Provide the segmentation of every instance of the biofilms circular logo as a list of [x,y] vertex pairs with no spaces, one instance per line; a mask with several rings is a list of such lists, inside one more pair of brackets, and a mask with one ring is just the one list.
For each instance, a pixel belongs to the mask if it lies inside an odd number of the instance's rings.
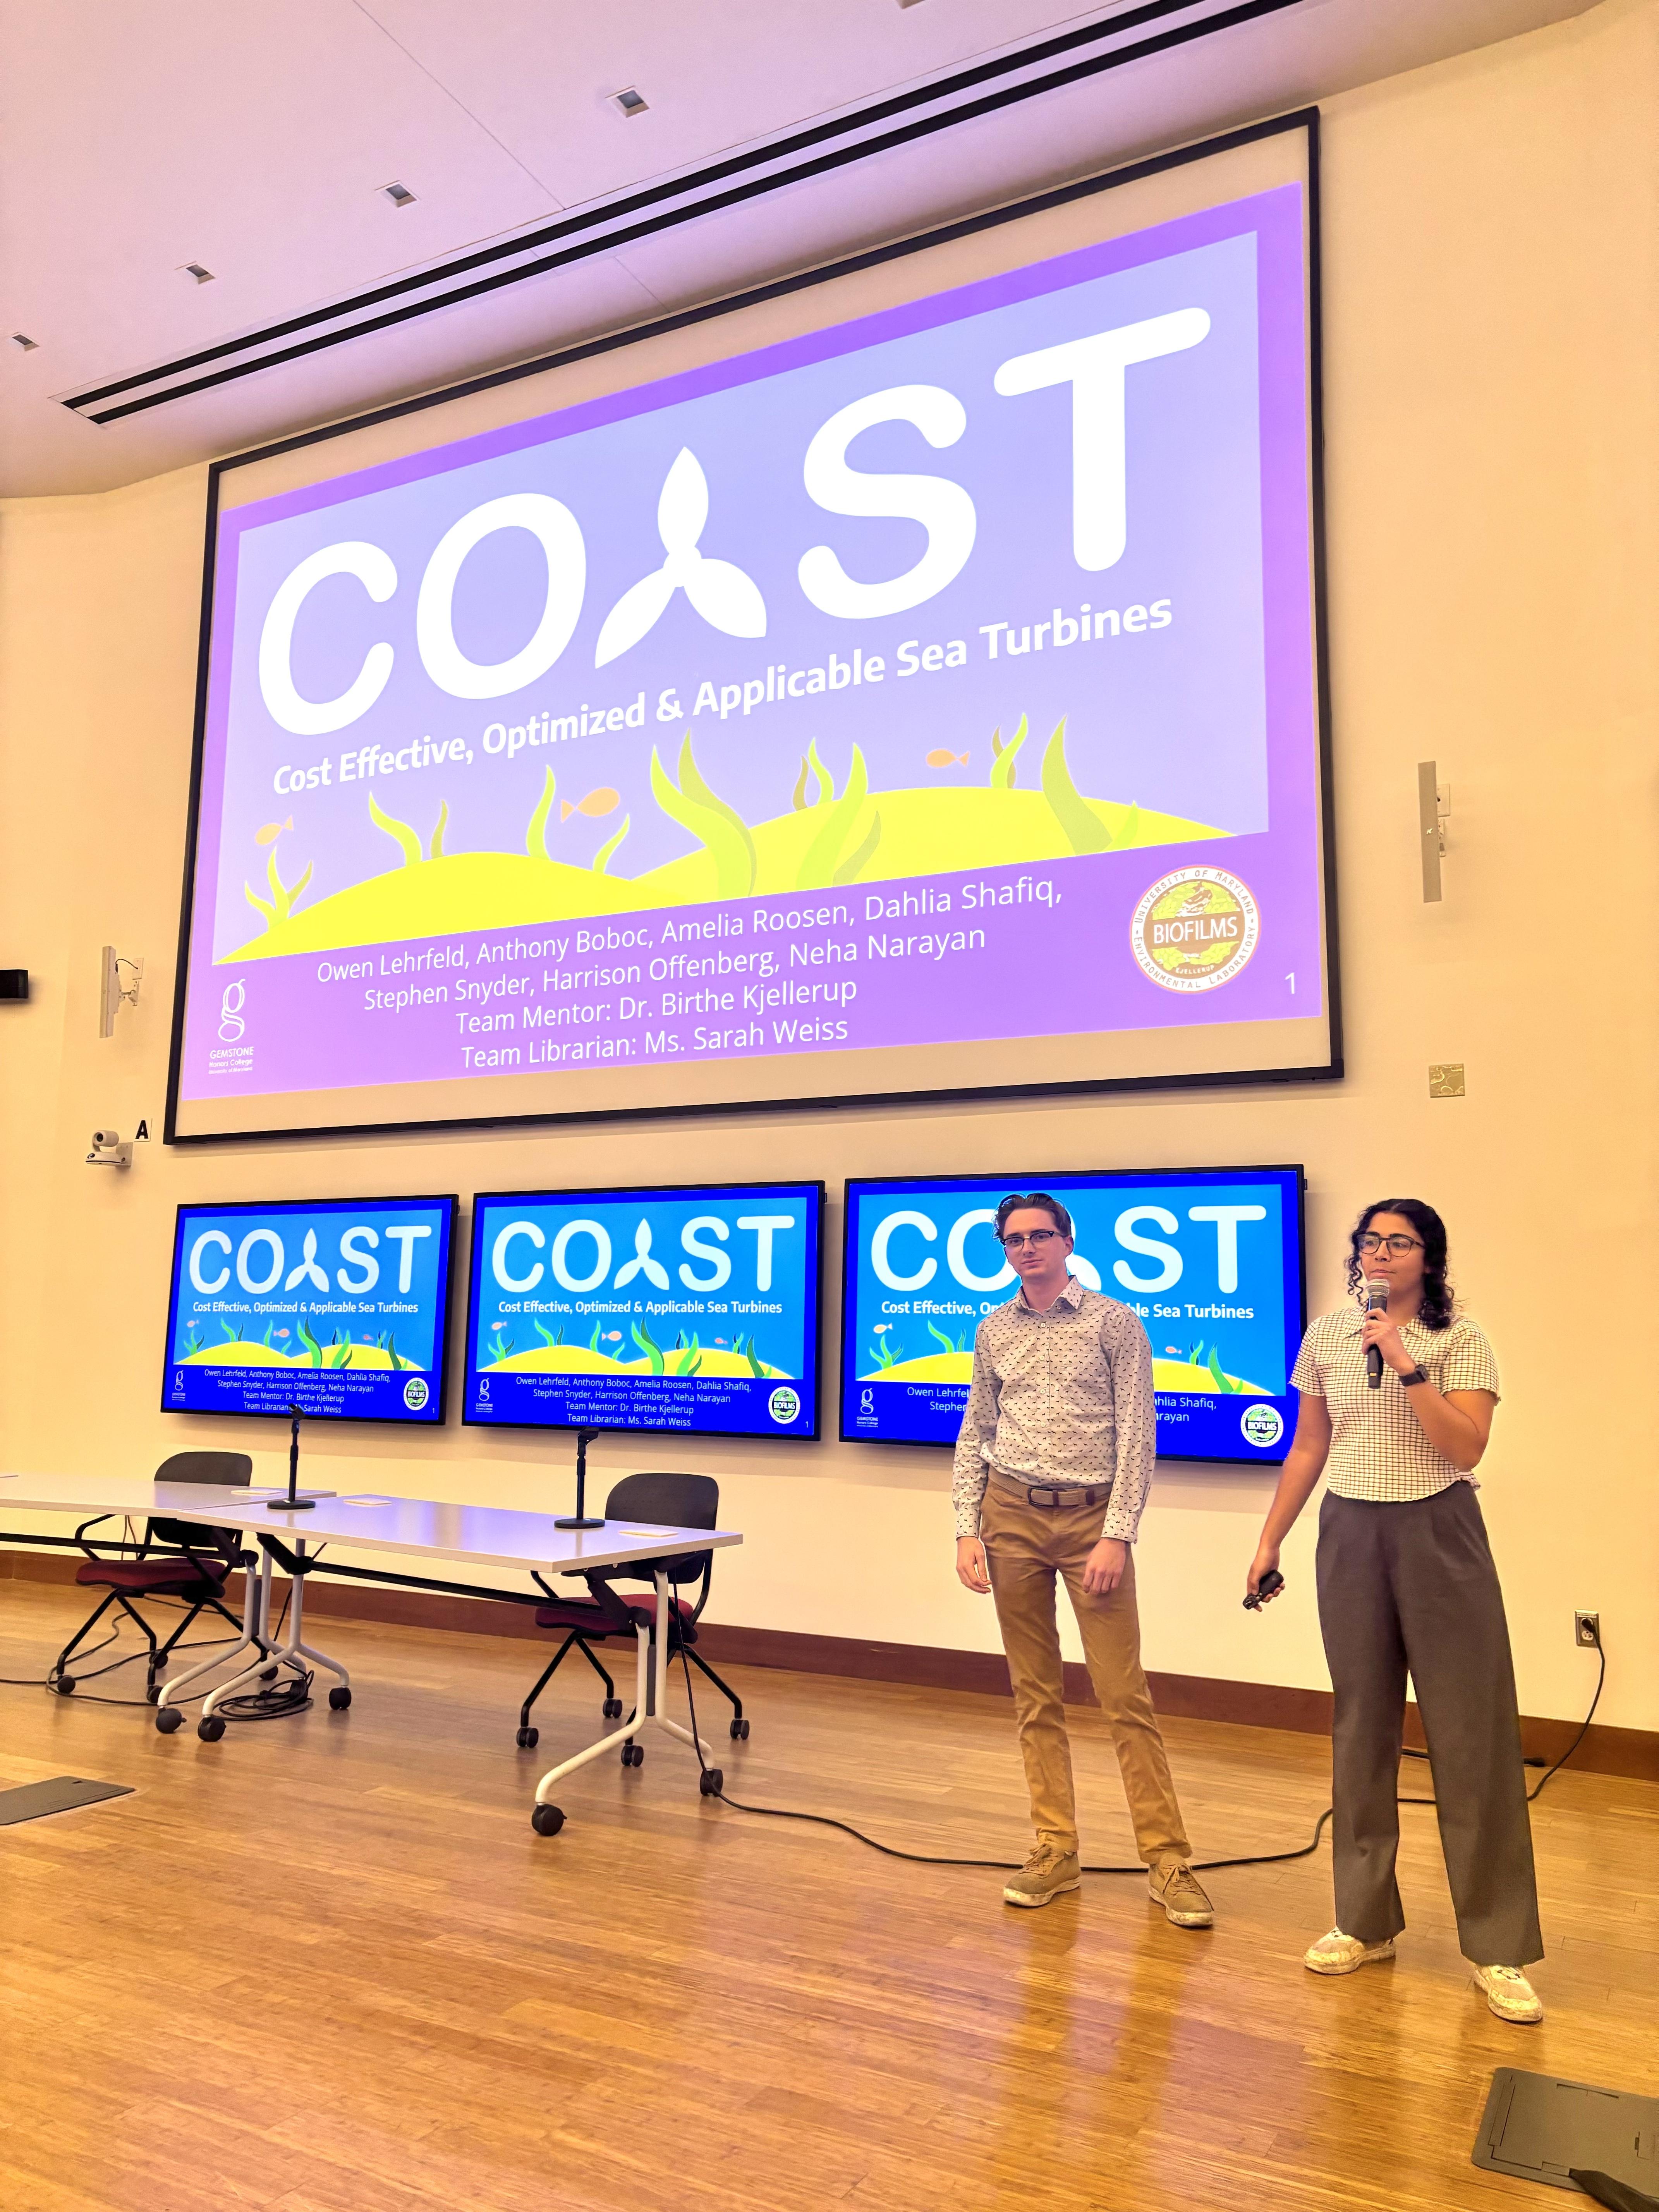
[[1257,1448],[1266,1449],[1278,1443],[1285,1432],[1285,1421],[1275,1407],[1264,1401],[1260,1401],[1245,1409],[1241,1419],[1241,1431],[1246,1441]]
[[406,1380],[403,1391],[404,1402],[410,1410],[418,1412],[423,1409],[428,1402],[430,1394],[429,1388],[425,1379],[417,1376]]
[[1144,974],[1161,987],[1182,992],[1207,991],[1230,981],[1243,969],[1256,947],[1261,920],[1254,896],[1237,878],[1215,866],[1196,865],[1164,876],[1146,891],[1134,911],[1129,931],[1134,956]]
[[788,1425],[796,1419],[800,1411],[801,1402],[798,1391],[784,1384],[775,1389],[769,1397],[768,1410],[772,1419],[781,1425]]

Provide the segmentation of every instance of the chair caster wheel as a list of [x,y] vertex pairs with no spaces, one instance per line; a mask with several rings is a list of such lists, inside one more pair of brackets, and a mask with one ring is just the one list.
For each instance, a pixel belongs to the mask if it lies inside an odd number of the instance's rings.
[[222,1718],[216,1715],[204,1715],[198,1722],[197,1733],[202,1741],[211,1742],[219,1741],[225,1734],[226,1723]]
[[621,1760],[624,1766],[638,1766],[643,1764],[644,1750],[636,1741],[631,1741],[622,1747]]
[[155,1725],[158,1732],[167,1735],[176,1732],[183,1726],[184,1715],[177,1706],[162,1706],[155,1715]]
[[352,1698],[352,1693],[349,1686],[337,1686],[330,1689],[328,1700],[331,1710],[343,1711],[349,1707]]
[[538,1804],[532,1810],[532,1825],[534,1831],[538,1836],[550,1837],[558,1833],[564,1823],[564,1815],[561,1808],[552,1804]]
[[745,1741],[749,1739],[751,1723],[745,1718],[734,1718],[730,1724],[730,1738],[735,1741]]
[[703,1769],[700,1773],[699,1783],[700,1796],[719,1796],[723,1788],[723,1771],[718,1768]]
[[64,1696],[72,1695],[77,1686],[76,1678],[67,1675],[60,1675],[53,1685],[56,1693]]
[[602,1707],[602,1717],[607,1720],[620,1718],[623,1710],[621,1699],[617,1697],[605,1699]]
[[538,1729],[533,1726],[524,1726],[518,1729],[516,1739],[518,1747],[523,1750],[533,1749],[538,1742]]

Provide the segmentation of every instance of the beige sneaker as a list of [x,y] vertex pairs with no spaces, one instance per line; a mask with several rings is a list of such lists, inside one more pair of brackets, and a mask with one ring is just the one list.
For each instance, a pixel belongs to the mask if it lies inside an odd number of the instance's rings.
[[1474,1984],[1484,1993],[1492,2013],[1501,2020],[1516,2024],[1529,2024],[1541,2021],[1545,2015],[1544,2008],[1522,1970],[1503,1966],[1476,1966],[1473,1970]]
[[1313,1972],[1330,1976],[1346,1975],[1367,1964],[1390,1960],[1395,1955],[1393,1938],[1370,1946],[1334,1928],[1328,1934],[1320,1939],[1304,1954],[1304,1966]]
[[1149,1880],[1150,1895],[1161,1905],[1171,1924],[1186,1928],[1204,1928],[1212,1926],[1215,1917],[1213,1905],[1187,1863],[1173,1859],[1151,1869]]
[[1056,1895],[1081,1888],[1081,1869],[1077,1852],[1062,1852],[1051,1844],[1041,1844],[1033,1850],[1023,1869],[1006,1882],[1003,1893],[1006,1902],[1020,1907],[1035,1908],[1047,1905]]

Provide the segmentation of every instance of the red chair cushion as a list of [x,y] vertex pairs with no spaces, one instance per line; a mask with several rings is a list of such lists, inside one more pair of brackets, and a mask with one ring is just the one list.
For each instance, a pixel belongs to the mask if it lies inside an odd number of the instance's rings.
[[78,1585],[106,1587],[131,1595],[181,1595],[218,1593],[230,1571],[222,1561],[203,1560],[199,1565],[174,1557],[139,1561],[92,1561],[80,1567],[76,1578]]
[[[571,1598],[537,1608],[535,1618],[537,1626],[561,1632],[576,1632],[595,1639],[623,1632],[592,1601]],[[638,1624],[655,1629],[658,1603],[654,1591],[635,1595],[617,1591],[616,1595]],[[677,1597],[673,1601],[683,1633],[690,1631],[693,1607],[688,1601]],[[687,1640],[695,1640],[693,1632]]]
[[[656,1623],[658,1601],[656,1593],[652,1591],[636,1597],[631,1597],[627,1601],[632,1608],[644,1616],[653,1628]],[[694,1608],[690,1601],[677,1596],[671,1599],[683,1633],[691,1624]]]

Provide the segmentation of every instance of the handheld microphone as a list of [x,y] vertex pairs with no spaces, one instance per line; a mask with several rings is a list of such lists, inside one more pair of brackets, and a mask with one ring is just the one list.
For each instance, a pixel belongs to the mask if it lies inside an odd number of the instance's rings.
[[[1364,1284],[1367,1314],[1387,1311],[1389,1304],[1389,1285],[1387,1280],[1378,1276],[1366,1278]],[[1366,1351],[1367,1385],[1371,1389],[1380,1389],[1383,1364],[1380,1350],[1374,1343]]]

